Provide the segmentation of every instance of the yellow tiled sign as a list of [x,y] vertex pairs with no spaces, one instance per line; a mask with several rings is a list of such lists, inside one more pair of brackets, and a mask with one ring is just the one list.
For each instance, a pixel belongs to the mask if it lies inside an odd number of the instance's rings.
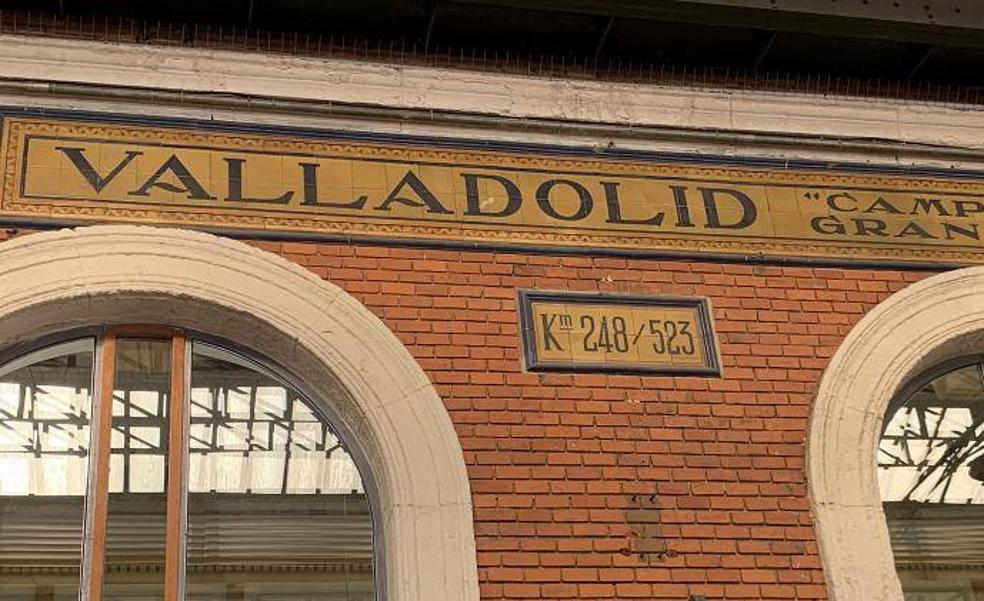
[[527,366],[531,370],[576,370],[675,372],[709,374],[718,373],[719,365],[710,316],[705,300],[692,298],[591,295],[569,293],[525,292],[520,297],[522,330]]
[[852,172],[705,165],[447,148],[438,146],[344,141],[329,138],[238,133],[199,129],[5,117],[3,125],[3,193],[0,202],[0,220],[36,222],[141,222],[249,232],[269,231],[494,245],[557,246],[652,252],[967,263],[984,262],[984,180],[963,178],[931,178]]

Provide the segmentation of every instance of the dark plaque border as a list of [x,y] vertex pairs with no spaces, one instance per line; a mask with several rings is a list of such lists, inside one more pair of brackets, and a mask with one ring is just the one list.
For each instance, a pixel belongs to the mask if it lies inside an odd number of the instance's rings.
[[[526,371],[535,372],[593,373],[600,372],[627,374],[707,376],[722,376],[721,362],[708,299],[704,297],[690,297],[667,295],[632,295],[612,293],[595,293],[544,291],[521,289],[518,293],[518,306],[520,335]],[[704,366],[671,366],[655,367],[620,365],[601,363],[577,363],[541,361],[537,356],[534,335],[532,306],[533,302],[558,302],[568,304],[593,305],[597,304],[654,307],[695,308],[699,330],[702,337],[705,362]]]

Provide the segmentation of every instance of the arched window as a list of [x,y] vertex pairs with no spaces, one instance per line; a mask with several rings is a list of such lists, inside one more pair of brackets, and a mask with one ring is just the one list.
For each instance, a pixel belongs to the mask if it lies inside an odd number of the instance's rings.
[[318,408],[274,368],[227,345],[169,328],[117,327],[35,346],[0,363],[0,600],[27,600],[181,599],[238,600],[257,599],[367,601],[374,599],[373,529],[366,489],[351,455]]
[[974,601],[984,598],[984,370],[980,357],[949,362],[918,378],[900,394],[888,409],[878,450],[879,483],[896,567],[907,601]]

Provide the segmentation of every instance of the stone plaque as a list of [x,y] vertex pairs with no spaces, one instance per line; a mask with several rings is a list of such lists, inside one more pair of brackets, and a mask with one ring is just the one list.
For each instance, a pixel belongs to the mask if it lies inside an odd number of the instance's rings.
[[521,331],[527,368],[532,371],[592,371],[711,375],[720,375],[720,363],[707,300],[698,298],[633,296],[522,291],[519,298]]

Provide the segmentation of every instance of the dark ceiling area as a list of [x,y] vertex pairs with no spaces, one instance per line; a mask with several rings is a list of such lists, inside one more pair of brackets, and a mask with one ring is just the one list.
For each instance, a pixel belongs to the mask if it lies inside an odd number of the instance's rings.
[[790,90],[857,95],[908,97],[972,103],[984,103],[984,3],[980,0],[801,0],[527,0],[432,0],[399,2],[387,0],[171,0],[167,2],[135,2],[131,0],[0,0],[0,32],[138,43],[180,45],[375,60],[594,79]]

